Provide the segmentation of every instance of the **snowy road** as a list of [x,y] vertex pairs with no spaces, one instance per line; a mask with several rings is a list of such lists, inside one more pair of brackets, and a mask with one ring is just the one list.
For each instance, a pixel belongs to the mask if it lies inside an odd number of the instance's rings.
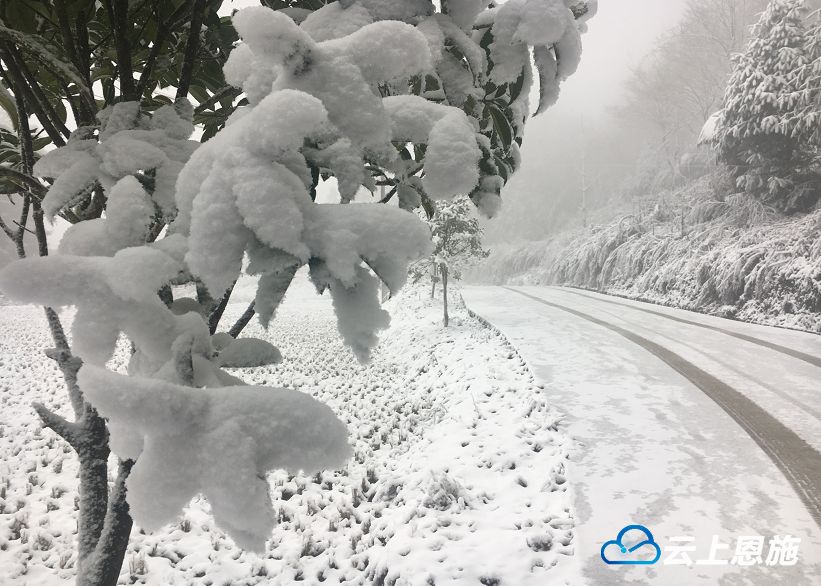
[[[566,413],[566,428],[579,444],[569,471],[576,502],[578,569],[590,585],[631,584],[688,585],[703,584],[821,584],[821,466],[821,336],[747,324],[570,289],[538,287],[467,287],[462,292],[468,307],[500,329],[516,347],[545,386],[548,401]],[[621,528],[635,522],[650,528],[663,553],[656,565],[606,565],[598,554],[603,543],[615,538]],[[798,560],[796,565],[766,565],[771,537],[785,535],[801,538]],[[726,563],[735,557],[739,537],[763,536],[762,564]],[[674,555],[682,546],[692,548],[683,554]]]

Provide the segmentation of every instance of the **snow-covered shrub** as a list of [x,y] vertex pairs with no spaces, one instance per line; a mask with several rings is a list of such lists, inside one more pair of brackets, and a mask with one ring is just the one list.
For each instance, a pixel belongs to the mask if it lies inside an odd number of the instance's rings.
[[[500,188],[518,165],[518,148],[529,111],[531,49],[543,82],[539,112],[555,102],[560,82],[575,71],[580,57],[580,32],[595,10],[596,0],[511,0],[498,8],[483,0],[446,2],[440,13],[429,0],[343,0],[310,12],[253,7],[236,12],[232,22],[241,39],[225,65],[225,80],[243,92],[248,103],[233,114],[224,128],[200,147],[190,141],[192,108],[184,100],[149,113],[137,102],[123,101],[100,113],[98,129],[79,128],[67,145],[50,152],[37,164],[37,174],[54,180],[43,202],[46,214],[81,218],[77,205],[97,205],[106,211],[95,220],[79,221],[69,229],[56,256],[20,260],[0,272],[0,286],[10,297],[51,307],[76,306],[72,344],[83,365],[62,347],[81,408],[106,417],[111,447],[124,463],[128,501],[135,522],[149,530],[171,521],[194,494],[206,494],[218,521],[244,547],[261,549],[275,521],[263,476],[273,468],[310,471],[342,465],[348,454],[345,427],[328,408],[295,390],[246,386],[222,367],[263,365],[281,360],[277,349],[260,341],[232,341],[243,327],[218,332],[220,317],[242,272],[259,278],[252,313],[267,327],[299,268],[306,265],[319,292],[330,290],[342,337],[360,360],[366,361],[390,318],[378,302],[379,280],[395,293],[406,281],[408,264],[432,252],[429,228],[410,210],[467,194],[487,216],[498,210]],[[362,187],[373,192],[378,185],[390,187],[401,207],[351,202]],[[132,344],[127,373],[114,374],[105,367],[122,335]],[[314,201],[319,180],[335,178],[341,203],[320,205]],[[174,287],[195,284],[199,298],[174,298]],[[67,430],[70,423],[50,418],[50,426]]]
[[821,304],[821,212],[787,218],[741,194],[722,201],[714,200],[709,180],[705,178],[690,187],[683,197],[684,219],[674,217],[662,223],[641,222],[634,216],[621,216],[591,230],[569,232],[551,240],[495,248],[488,259],[472,272],[471,277],[503,284],[560,284],[612,292],[673,305],[759,322],[793,326],[821,332]]

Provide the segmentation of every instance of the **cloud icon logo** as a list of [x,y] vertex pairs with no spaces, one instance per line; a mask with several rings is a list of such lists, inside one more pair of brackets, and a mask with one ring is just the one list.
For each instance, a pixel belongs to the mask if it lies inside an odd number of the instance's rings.
[[649,529],[641,525],[628,525],[621,530],[616,539],[605,542],[602,546],[600,554],[603,561],[611,565],[653,565],[661,558],[661,550]]

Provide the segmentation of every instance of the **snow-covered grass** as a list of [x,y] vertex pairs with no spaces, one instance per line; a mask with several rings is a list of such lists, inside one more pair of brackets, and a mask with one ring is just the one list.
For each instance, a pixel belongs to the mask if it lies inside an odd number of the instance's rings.
[[[574,519],[563,466],[571,444],[522,359],[501,335],[470,317],[457,299],[449,329],[441,327],[439,302],[431,302],[423,289],[413,289],[388,303],[394,321],[368,366],[358,365],[338,335],[329,301],[316,295],[302,280],[292,290],[268,334],[254,322],[245,335],[264,337],[279,347],[286,359],[276,366],[231,371],[251,384],[295,387],[326,402],[348,426],[354,456],[345,470],[308,477],[274,473],[268,477],[279,521],[262,557],[241,550],[213,524],[205,499],[194,499],[177,523],[149,536],[134,529],[120,582],[155,585],[328,584],[527,584],[564,583],[572,569]],[[39,308],[3,305],[0,316],[0,584],[66,584],[73,580],[77,465],[69,447],[37,422],[29,403],[37,399],[67,414],[60,375],[40,351],[49,343]],[[229,308],[226,324],[245,309],[240,303]]]
[[716,200],[715,176],[702,179],[677,197],[658,202],[652,214],[642,216],[618,214],[611,220],[590,229],[566,233],[551,240],[497,248],[472,277],[500,284],[562,284],[592,289],[742,320],[821,332],[821,210],[793,217],[780,216],[751,198],[740,195]]

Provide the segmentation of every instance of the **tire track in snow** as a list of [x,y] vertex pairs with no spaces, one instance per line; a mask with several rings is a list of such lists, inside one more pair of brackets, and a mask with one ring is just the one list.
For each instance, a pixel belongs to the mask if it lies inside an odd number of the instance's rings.
[[598,296],[588,295],[581,292],[563,288],[554,287],[553,289],[586,298],[633,309],[668,319],[677,322],[703,328],[717,332],[759,345],[808,363],[821,369],[821,357],[816,356],[803,352],[772,342],[712,325],[699,322],[638,306],[609,299],[604,299]]
[[617,333],[648,351],[668,365],[701,390],[714,401],[738,423],[763,450],[783,473],[807,508],[817,525],[821,528],[821,455],[804,440],[758,405],[722,381],[691,363],[679,355],[656,343],[628,330],[577,310],[554,303],[509,287],[503,288],[545,305],[571,314]]
[[[740,376],[752,382],[784,400],[789,402],[798,407],[803,411],[821,421],[821,412],[802,401],[776,387],[771,385],[719,358],[708,354],[704,349],[692,345],[668,335],[655,331],[647,325],[631,323],[628,319],[615,313],[618,310],[608,311],[605,309],[597,308],[598,311],[626,323],[630,328],[634,329],[639,328],[650,332],[660,337],[685,347],[706,357],[720,366],[731,371]],[[597,300],[592,296],[583,296],[591,300]]]

